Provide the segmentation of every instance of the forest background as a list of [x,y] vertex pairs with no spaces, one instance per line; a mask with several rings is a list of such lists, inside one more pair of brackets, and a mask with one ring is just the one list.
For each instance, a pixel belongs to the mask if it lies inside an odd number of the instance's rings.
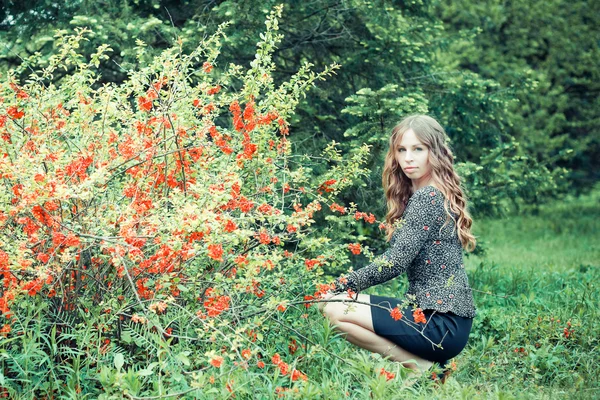
[[[211,62],[217,75],[231,63],[250,69],[265,28],[265,20],[277,4],[284,4],[278,30],[283,36],[272,52],[274,83],[288,82],[307,61],[317,72],[339,63],[335,73],[310,88],[288,119],[292,155],[310,155],[301,164],[318,187],[332,164],[315,161],[333,140],[342,158],[360,157],[362,171],[336,193],[336,202],[383,218],[386,211],[381,184],[381,173],[390,129],[405,115],[418,112],[434,115],[447,130],[481,241],[467,265],[481,311],[469,347],[458,359],[457,380],[435,393],[452,399],[457,390],[464,396],[518,397],[560,394],[591,399],[598,391],[593,372],[599,365],[591,355],[598,348],[598,324],[588,322],[598,295],[594,289],[598,274],[598,185],[600,157],[600,3],[558,0],[518,2],[498,1],[329,1],[307,2],[255,1],[72,1],[61,3],[42,0],[27,2],[5,1],[0,14],[0,71],[4,80],[10,68],[23,83],[36,65],[48,64],[56,50],[55,30],[91,29],[77,51],[91,56],[101,44],[109,44],[108,59],[99,65],[94,86],[127,82],[131,71],[152,63],[164,50],[178,45],[182,53],[192,53],[200,41],[218,31],[222,23],[229,22],[219,43],[220,54]],[[109,396],[126,392],[134,398],[178,392],[192,396],[209,395],[205,386],[195,391],[186,374],[181,374],[179,385],[153,382],[149,365],[128,357],[118,343],[102,356],[114,366],[86,383],[68,356],[42,358],[26,367],[21,361],[48,345],[40,338],[52,330],[51,320],[38,336],[19,341],[9,332],[1,349],[0,383],[11,396],[27,396],[27,387],[40,395],[94,395],[100,386]],[[380,397],[395,398],[403,388],[393,387],[379,374],[353,382],[356,375],[373,373],[375,362],[387,370],[399,367],[355,352],[320,323],[309,332],[284,333],[286,344],[303,342],[306,359],[301,367],[309,382],[290,381],[267,370],[257,381],[243,375],[220,374],[210,385],[221,396],[247,396],[259,392],[267,396],[303,396],[332,398],[346,391],[361,399],[357,386]],[[382,249],[386,244],[376,224],[345,224],[316,213],[311,230],[323,232],[332,242],[359,243],[365,248]],[[61,379],[66,387],[51,385],[40,365],[59,365],[67,359]],[[322,265],[324,278],[348,270],[348,258]],[[53,74],[51,81],[58,85],[75,71],[67,65]],[[351,259],[355,269],[370,261],[365,253]],[[179,352],[177,362],[187,366],[192,353]],[[136,331],[140,336],[135,342],[140,347],[153,333]],[[395,294],[405,281],[387,285],[384,290]],[[427,396],[432,387],[420,387],[411,394]],[[309,352],[334,346],[337,350],[309,356]],[[324,367],[331,371],[331,376],[319,375]],[[361,152],[365,143],[370,146],[367,154]],[[131,377],[120,371],[129,366]],[[525,257],[511,259],[511,252]],[[345,364],[332,355],[341,354]]]

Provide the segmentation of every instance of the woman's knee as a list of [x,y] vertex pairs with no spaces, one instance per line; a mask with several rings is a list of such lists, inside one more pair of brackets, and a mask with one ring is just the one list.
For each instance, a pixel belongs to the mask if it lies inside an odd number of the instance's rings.
[[[324,304],[322,311],[323,313],[328,320],[333,323],[339,322],[339,321],[345,310],[347,306],[343,303],[339,301],[331,301]],[[344,298],[344,294],[339,294],[330,298],[329,300],[341,300]]]

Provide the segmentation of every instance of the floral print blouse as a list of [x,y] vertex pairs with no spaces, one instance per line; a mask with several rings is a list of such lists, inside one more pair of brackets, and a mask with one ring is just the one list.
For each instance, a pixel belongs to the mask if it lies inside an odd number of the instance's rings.
[[[444,208],[444,197],[441,191],[433,186],[426,186],[417,190],[410,198],[401,219],[401,223],[392,235],[390,248],[368,265],[349,274],[345,280],[336,280],[336,293],[352,289],[355,293],[372,286],[390,280],[406,272],[410,286],[405,294],[415,295],[420,308],[454,313],[459,316],[473,318],[477,313],[464,265],[462,247],[455,230],[455,223],[451,218],[446,226],[442,228],[446,220],[447,215]],[[454,219],[457,214],[452,213]]]

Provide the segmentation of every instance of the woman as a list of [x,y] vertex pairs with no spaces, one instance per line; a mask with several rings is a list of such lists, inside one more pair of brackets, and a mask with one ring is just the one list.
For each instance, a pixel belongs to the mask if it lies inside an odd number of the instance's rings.
[[[448,360],[459,354],[466,345],[476,311],[463,262],[462,248],[472,251],[477,243],[470,231],[472,220],[466,209],[466,199],[460,185],[460,179],[453,168],[453,155],[447,144],[445,131],[436,120],[426,115],[414,115],[406,118],[393,129],[383,170],[383,183],[387,204],[387,239],[392,242],[390,248],[370,265],[335,280],[335,288],[323,298],[338,301],[321,303],[321,311],[351,343],[399,362],[417,372],[429,370],[435,361],[444,367]],[[357,293],[372,286],[389,280],[405,272],[408,276],[409,286],[407,293],[417,307],[405,306],[390,312],[404,301],[400,299]],[[442,378],[443,383],[450,372],[447,368]],[[349,294],[357,303],[350,301]]]

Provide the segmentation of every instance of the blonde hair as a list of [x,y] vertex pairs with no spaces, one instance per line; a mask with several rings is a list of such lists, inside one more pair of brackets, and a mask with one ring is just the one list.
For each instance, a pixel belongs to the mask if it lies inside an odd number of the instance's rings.
[[[455,223],[458,237],[464,249],[471,251],[476,247],[476,241],[475,236],[471,234],[472,219],[467,209],[467,199],[461,187],[461,180],[454,168],[453,163],[454,157],[447,143],[447,136],[441,125],[433,118],[426,115],[412,115],[405,118],[393,128],[389,141],[389,148],[385,159],[382,180],[388,211],[386,215],[387,229],[386,227],[387,241],[391,240],[395,228],[394,224],[401,216],[412,193],[412,182],[403,172],[395,157],[395,152],[398,147],[405,132],[412,129],[419,141],[429,148],[429,161],[433,183],[445,196],[444,206],[447,216],[444,226],[448,224],[451,218]],[[450,212],[454,212],[459,217],[456,221]]]

